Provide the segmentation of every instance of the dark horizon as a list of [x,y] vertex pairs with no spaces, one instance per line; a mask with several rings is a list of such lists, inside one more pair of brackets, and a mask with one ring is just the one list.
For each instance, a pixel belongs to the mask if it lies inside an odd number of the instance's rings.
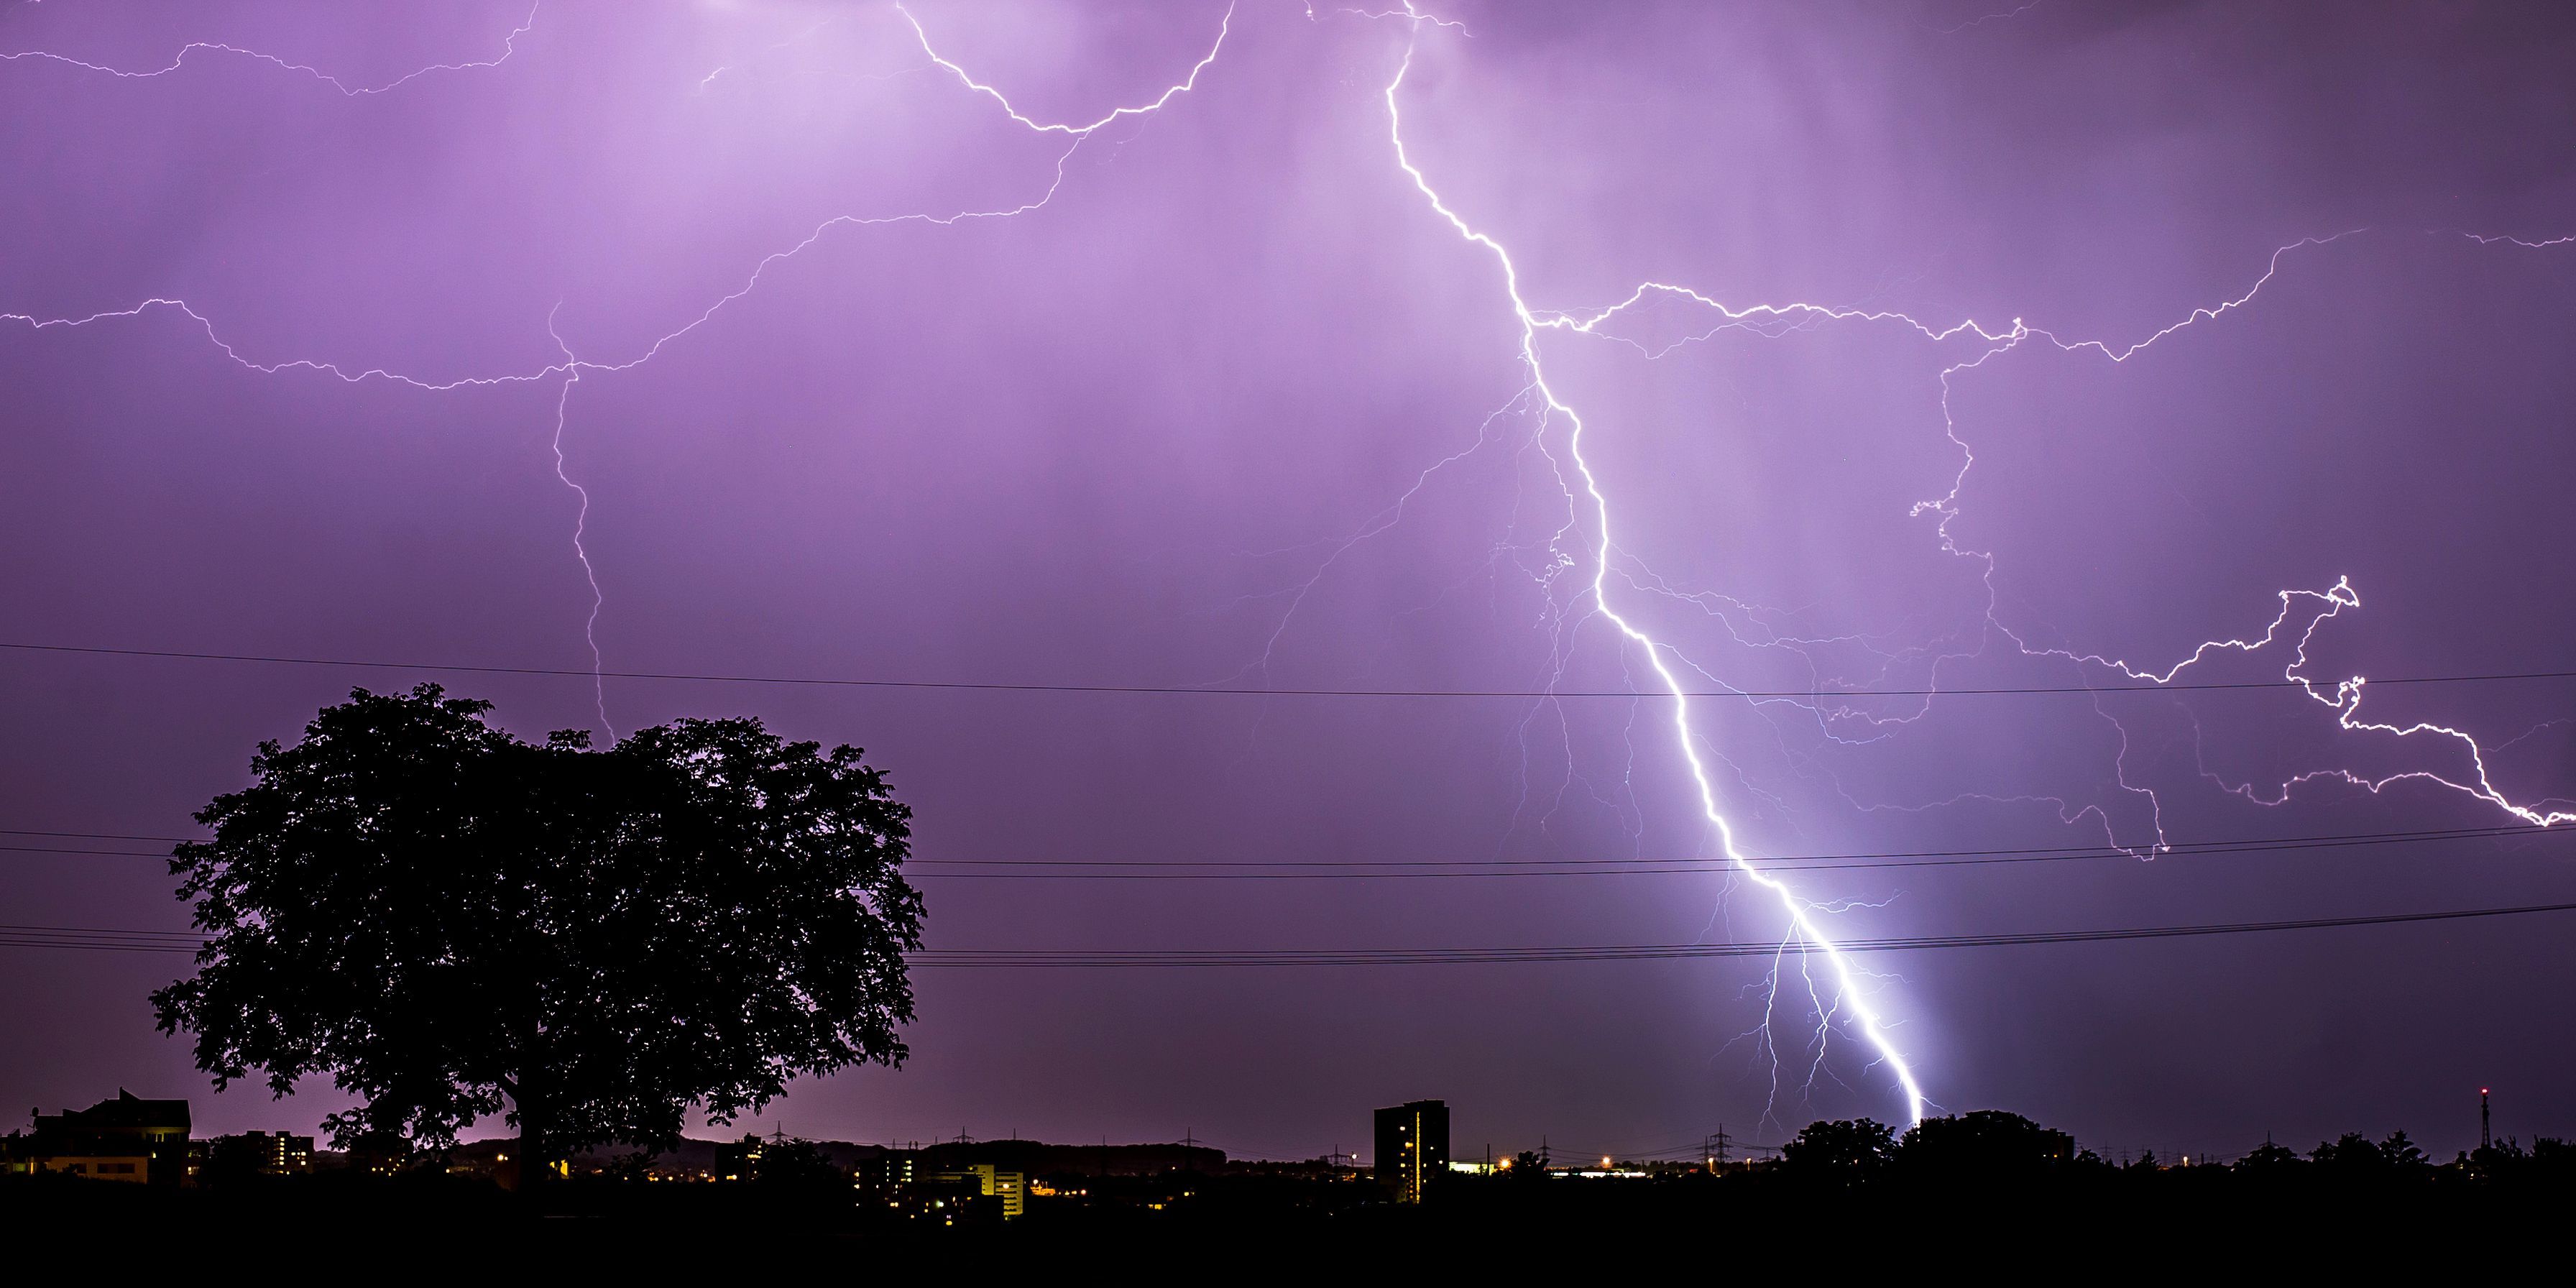
[[[2573,1138],[2570,912],[2394,920],[2576,903],[2576,595],[2570,595],[2576,396],[2576,12],[2516,3],[1422,4],[1423,21],[1287,3],[627,7],[569,0],[330,12],[250,3],[0,8],[9,238],[0,303],[0,970],[0,1098],[60,1110],[115,1093],[190,1099],[203,1134],[315,1126],[350,1102],[319,1079],[281,1103],[249,1083],[218,1096],[146,1001],[189,961],[95,933],[188,931],[159,852],[273,740],[349,693],[439,681],[522,738],[751,714],[785,737],[861,746],[915,813],[911,876],[929,903],[909,1063],[809,1080],[734,1128],[833,1139],[1200,1137],[1237,1156],[1297,1159],[1363,1147],[1374,1107],[1445,1098],[1459,1143],[1623,1155],[1715,1131],[1776,1143],[1815,1119],[1877,1118],[2003,1108],[2111,1148],[2237,1152],[2403,1129],[2439,1160],[2475,1144],[2478,1088],[2495,1088],[2499,1136]],[[1410,954],[1426,964],[1249,965],[1260,952]],[[2259,932],[2023,942],[2060,933],[2234,926]],[[952,969],[968,949],[1082,959]],[[1807,956],[1718,955],[1806,935]],[[1096,969],[1103,953],[1194,958]]]

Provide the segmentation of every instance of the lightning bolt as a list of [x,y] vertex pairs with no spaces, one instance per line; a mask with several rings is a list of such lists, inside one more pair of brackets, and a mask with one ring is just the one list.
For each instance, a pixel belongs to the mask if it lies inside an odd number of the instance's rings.
[[[1938,371],[1942,429],[1962,461],[1945,495],[1916,504],[1913,513],[1937,516],[1936,535],[1943,552],[1980,563],[1986,595],[1983,625],[2025,658],[2069,661],[2133,681],[2162,687],[2213,656],[2264,652],[2296,631],[2294,654],[2281,675],[2333,711],[2341,731],[2450,741],[2466,756],[2471,773],[2457,777],[2419,768],[2374,778],[2330,768],[2296,776],[2268,795],[2239,784],[2229,790],[2262,804],[2283,804],[2300,783],[2329,778],[2374,791],[2413,781],[2467,794],[2535,827],[2576,822],[2576,813],[2512,800],[2492,783],[2484,748],[2465,730],[2431,721],[2397,724],[2360,716],[2366,678],[2355,676],[2326,685],[2308,676],[2308,645],[2324,622],[2361,603],[2347,578],[2324,590],[2282,589],[2280,612],[2258,637],[2208,640],[2177,662],[2156,670],[2107,655],[2034,645],[2002,617],[1994,553],[1959,545],[1953,529],[1975,454],[1951,410],[1953,380],[2031,342],[2123,365],[2186,328],[2215,322],[2254,303],[2291,254],[2371,231],[2356,228],[2277,246],[2259,276],[2242,291],[2130,342],[2071,338],[2016,317],[2007,327],[1991,328],[1971,319],[1935,324],[1902,312],[1800,302],[1735,306],[1688,286],[1649,280],[1616,303],[1587,311],[1545,309],[1529,302],[1509,248],[1465,218],[1441,195],[1406,147],[1400,94],[1427,26],[1448,26],[1408,0],[1401,14],[1349,13],[1406,20],[1409,28],[1403,57],[1383,92],[1396,164],[1436,215],[1494,261],[1520,334],[1519,356],[1544,417],[1565,423],[1567,456],[1592,520],[1585,599],[1649,667],[1657,686],[1671,701],[1672,731],[1702,812],[1730,867],[1774,897],[1789,919],[1790,939],[1810,942],[1827,964],[1835,987],[1829,996],[1809,991],[1821,1023],[1809,1086],[1823,1067],[1822,1043],[1843,1013],[1895,1079],[1911,1115],[1919,1120],[1926,1102],[1918,1081],[1858,979],[1864,975],[1825,933],[1819,917],[1842,909],[1802,898],[1738,841],[1722,803],[1682,675],[1685,670],[1727,691],[1733,688],[1619,610],[1610,591],[1614,573],[1632,586],[1713,608],[1706,597],[1677,592],[1650,573],[1619,573],[1614,563],[1613,506],[1584,451],[1587,423],[1549,381],[1539,340],[1545,329],[1630,343],[1650,358],[1729,329],[1771,337],[1824,324],[1890,324],[1907,328],[1934,345],[1962,338],[1977,352]],[[2166,851],[2160,799],[2127,778],[2128,730],[2095,700],[2095,712],[2119,733],[2113,779],[2120,790],[2144,797],[2155,821],[2153,843],[2119,846],[2109,814],[2097,805],[2076,809],[2054,797],[1976,797],[2053,804],[2062,822],[2096,818],[2115,847],[2142,858]],[[1614,334],[1604,325],[1656,299],[1674,299],[1716,315],[1709,328],[1660,350]],[[1913,714],[1889,717],[1814,708],[1830,738],[1832,718],[1858,718],[1874,729],[1918,721],[1936,699],[1938,665],[1979,651],[1962,649],[1930,655],[1936,681]],[[1427,472],[1389,509],[1354,535],[1353,542],[1383,533],[1429,476]],[[1798,648],[1830,641],[1772,634],[1751,640],[1729,620],[1726,628],[1739,644]],[[2576,237],[2540,239],[2437,233],[2536,250],[2576,243]],[[1761,1030],[1766,1046],[1778,989],[1776,967]],[[1722,606],[1758,619],[1761,609],[1719,596]],[[1323,566],[1350,549],[1345,541]],[[2294,626],[2301,605],[2314,609]]]
[[591,654],[595,704],[601,727],[613,743],[618,736],[605,708],[603,656],[597,638],[597,623],[605,601],[585,544],[591,500],[588,490],[568,476],[563,443],[572,389],[581,379],[581,364],[555,326],[555,316],[562,306],[560,300],[547,318],[547,330],[563,357],[565,374],[558,396],[554,429],[550,445],[557,479],[579,499],[571,545],[593,597],[583,632]]
[[1927,1099],[1915,1074],[1860,982],[1851,958],[1840,950],[1819,921],[1822,909],[1799,896],[1740,846],[1721,804],[1694,725],[1689,689],[1674,670],[1673,652],[1617,610],[1610,597],[1614,512],[1584,451],[1585,421],[1550,384],[1539,346],[1540,330],[1565,323],[1542,316],[1524,297],[1517,264],[1503,243],[1476,228],[1448,204],[1410,155],[1405,141],[1400,94],[1418,49],[1425,18],[1412,0],[1406,0],[1404,11],[1412,19],[1402,60],[1383,92],[1395,162],[1432,209],[1464,240],[1492,257],[1519,330],[1519,356],[1546,416],[1562,418],[1567,426],[1567,453],[1590,501],[1594,527],[1588,596],[1597,615],[1610,623],[1644,659],[1671,700],[1673,740],[1690,772],[1701,812],[1730,868],[1774,896],[1794,936],[1815,948],[1835,984],[1835,1005],[1824,1009],[1821,1023],[1831,1026],[1837,1010],[1848,1011],[1851,1024],[1890,1072],[1903,1098],[1910,1121],[1921,1120]]
[[296,62],[275,54],[220,42],[192,42],[181,47],[165,66],[141,70],[122,69],[39,49],[0,54],[0,63],[37,59],[121,79],[138,80],[159,78],[181,71],[191,54],[206,53],[230,55],[265,63],[281,70],[300,73],[328,86],[347,98],[367,97],[388,93],[420,78],[440,72],[487,69],[501,65],[517,52],[517,40],[533,29],[542,0],[536,0],[520,24],[505,35],[501,54],[486,60],[434,64],[416,69],[391,81],[371,86],[354,86],[309,64]]
[[[771,43],[764,52],[774,52],[792,47],[809,39],[834,23],[837,18],[825,18],[793,36]],[[697,84],[695,93],[703,95],[709,86],[728,73],[740,70],[736,65],[726,64],[717,67],[706,74]]]

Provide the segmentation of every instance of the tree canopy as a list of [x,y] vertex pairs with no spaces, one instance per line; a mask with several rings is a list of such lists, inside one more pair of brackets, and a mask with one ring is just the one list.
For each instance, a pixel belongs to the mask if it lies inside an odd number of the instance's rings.
[[1905,1168],[1922,1172],[1981,1176],[1997,1179],[2045,1174],[2075,1161],[2075,1141],[2067,1134],[2047,1128],[2025,1117],[2004,1111],[1980,1110],[1957,1115],[1923,1119],[1909,1127],[1900,1139],[1895,1161]]
[[194,974],[152,994],[162,1031],[193,1033],[197,1063],[223,1086],[257,1068],[280,1097],[302,1077],[325,1073],[361,1103],[325,1121],[339,1144],[438,1146],[494,1113],[519,1128],[523,1157],[543,1159],[604,1142],[675,1143],[691,1104],[719,1123],[767,1103],[792,1077],[907,1056],[896,1029],[914,1017],[904,953],[919,947],[924,903],[903,877],[910,813],[858,749],[780,740],[755,719],[683,720],[639,731],[603,751],[575,732],[528,744],[485,721],[490,705],[423,684],[402,695],[359,691],[316,715],[296,745],[260,744],[249,788],[218,797],[196,816],[214,838],[178,846],[171,867],[208,938]]
[[1895,1138],[1891,1128],[1870,1118],[1841,1121],[1818,1121],[1804,1128],[1782,1148],[1782,1164],[1794,1174],[1848,1185],[1873,1178],[1886,1168],[1894,1152]]

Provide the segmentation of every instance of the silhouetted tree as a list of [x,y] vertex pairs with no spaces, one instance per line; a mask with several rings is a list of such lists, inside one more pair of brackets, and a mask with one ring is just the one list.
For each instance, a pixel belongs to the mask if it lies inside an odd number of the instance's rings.
[[2378,1176],[2386,1170],[2386,1160],[2379,1146],[2358,1133],[2343,1133],[2335,1142],[2322,1142],[2310,1155],[2313,1162],[2339,1176],[2358,1179]]
[[2266,1139],[2264,1144],[2249,1152],[2237,1162],[2232,1170],[2256,1174],[2279,1175],[2291,1172],[2305,1164],[2295,1151]]
[[1970,1177],[1987,1181],[2032,1178],[2066,1168],[2076,1160],[2073,1138],[2016,1114],[1985,1109],[1951,1117],[1926,1118],[1908,1129],[1895,1148],[1894,1161],[1900,1172],[1925,1178]]
[[1879,1175],[1886,1167],[1894,1147],[1894,1133],[1888,1125],[1866,1118],[1853,1120],[1812,1122],[1782,1148],[1783,1169],[1800,1177],[1842,1184],[1860,1183]]
[[2508,1137],[2472,1151],[2463,1151],[2454,1165],[2480,1179],[2491,1181],[2521,1180],[2530,1166],[2530,1154],[2513,1138]]
[[817,1189],[845,1184],[848,1177],[827,1158],[816,1143],[799,1137],[783,1140],[773,1140],[759,1148],[758,1160],[754,1167],[754,1178],[759,1183],[771,1186],[804,1189]]
[[768,1102],[792,1076],[906,1057],[895,1027],[914,1015],[903,953],[919,946],[923,903],[901,875],[910,814],[856,750],[782,741],[753,720],[685,720],[639,731],[605,752],[575,732],[530,745],[484,722],[489,705],[421,685],[405,695],[354,694],[317,714],[296,746],[261,743],[250,788],[216,798],[198,817],[215,838],[179,846],[171,867],[208,940],[194,974],[153,994],[161,1029],[194,1033],[196,1062],[223,1086],[258,1067],[279,1097],[305,1075],[325,1073],[361,1103],[325,1121],[334,1138],[445,1145],[476,1119],[506,1110],[531,1163],[604,1141],[674,1144],[690,1103],[720,1122]]
[[2397,1130],[2381,1141],[2378,1147],[2383,1166],[2395,1172],[2410,1176],[2422,1174],[2430,1166],[2429,1160],[2422,1150],[2411,1141],[2403,1130]]
[[1547,1171],[1537,1151],[1523,1151],[1514,1156],[1507,1174],[1514,1180],[1528,1182],[1547,1180]]

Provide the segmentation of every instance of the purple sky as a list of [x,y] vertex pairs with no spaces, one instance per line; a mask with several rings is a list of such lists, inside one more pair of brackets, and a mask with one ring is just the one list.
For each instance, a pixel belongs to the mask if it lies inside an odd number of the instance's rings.
[[[0,7],[0,641],[587,669],[593,593],[573,544],[580,504],[607,669],[1084,685],[1659,691],[1652,655],[1696,689],[2140,687],[2092,656],[2163,674],[2205,641],[2259,638],[2292,591],[2358,596],[2309,639],[2317,679],[2569,670],[2575,436],[2576,235],[2576,18],[2539,5],[1928,3],[1434,7],[1441,26],[1273,0],[1224,5],[911,6],[950,73],[891,5],[543,3],[392,9],[44,2]],[[2404,1127],[2441,1154],[2473,1141],[2475,1089],[2497,1088],[2499,1133],[2576,1135],[2568,919],[2540,916],[2426,926],[1864,956],[1839,992],[1826,959],[1685,961],[1294,970],[922,972],[911,1064],[800,1085],[760,1123],[830,1137],[1201,1138],[1238,1153],[1301,1156],[1361,1144],[1372,1105],[1445,1096],[1461,1149],[1639,1150],[1906,1108],[1884,1041],[1938,1109],[2015,1108],[2101,1147],[2212,1150]],[[1436,861],[1717,856],[1665,699],[1376,699],[823,689],[608,680],[601,707],[619,731],[683,715],[757,713],[792,735],[864,745],[917,810],[922,858]],[[2353,730],[2296,689],[1693,703],[1705,776],[1747,856],[1985,850],[2499,827],[2576,797],[2575,681],[2384,686],[2349,720],[2458,730],[2462,737]],[[1705,872],[1505,879],[993,881],[923,875],[934,948],[1296,948],[1767,942],[1786,930],[1769,891]],[[2139,860],[1824,870],[1788,878],[1824,935],[1863,938],[2314,918],[2576,899],[2563,833]],[[351,684],[407,684],[402,673],[12,652],[0,664],[0,827],[163,836]],[[201,1130],[313,1125],[337,1098],[210,1092],[143,1000],[183,958],[0,947],[0,1105],[82,1105],[116,1088],[194,1098]],[[15,852],[0,862],[0,923],[184,929],[160,862]],[[445,676],[524,734],[600,722],[588,678]],[[1537,392],[1499,257],[1462,236],[1398,164],[1385,94],[1410,48],[1401,137],[1438,200],[1508,253],[1539,331]],[[2209,655],[2183,682],[2278,681],[2322,599],[2296,598],[2281,645]]]

